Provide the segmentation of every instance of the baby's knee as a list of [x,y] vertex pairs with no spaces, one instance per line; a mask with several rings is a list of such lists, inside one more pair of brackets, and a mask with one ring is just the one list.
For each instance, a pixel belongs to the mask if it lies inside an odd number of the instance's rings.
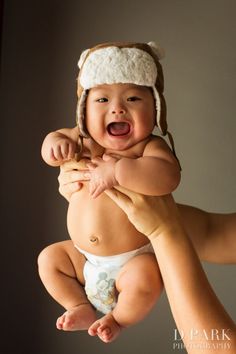
[[38,264],[39,272],[46,272],[50,269],[56,268],[59,263],[58,263],[63,253],[63,249],[62,251],[60,245],[56,243],[48,246],[41,251],[38,257]]
[[158,264],[153,254],[144,254],[139,256],[138,256],[131,260],[130,264],[127,264],[127,266],[121,274],[121,275],[117,282],[117,287],[120,287],[120,289],[131,288],[134,293],[142,295],[146,297],[150,296],[150,297],[154,299],[159,296],[163,288],[163,284],[159,269]]
[[151,298],[152,297],[154,298],[159,295],[162,290],[163,286],[162,278],[160,272],[157,261],[156,261],[155,257],[151,254],[144,254],[143,257],[139,259],[140,264],[137,270],[135,280],[134,278],[136,285],[138,293],[149,294]]
[[85,260],[84,256],[77,251],[73,245],[71,241],[62,241],[48,246],[42,250],[38,257],[38,264],[39,274],[42,280],[50,278],[53,275],[65,275],[74,278],[78,278],[81,283],[84,283],[83,270]]
[[44,268],[49,266],[50,264],[50,260],[53,256],[53,253],[51,245],[43,249],[38,256],[37,262],[38,264],[39,271],[43,270]]

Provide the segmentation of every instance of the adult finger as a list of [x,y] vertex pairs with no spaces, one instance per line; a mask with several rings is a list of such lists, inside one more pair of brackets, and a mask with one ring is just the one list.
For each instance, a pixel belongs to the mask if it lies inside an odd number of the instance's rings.
[[70,160],[66,162],[61,165],[61,170],[64,171],[79,170],[80,165],[79,162],[78,162],[74,160]]
[[75,182],[71,183],[62,185],[59,185],[59,193],[69,201],[70,198],[72,194],[78,191],[82,188],[82,184],[77,182]]
[[132,201],[132,204],[137,204],[143,201],[144,197],[145,196],[137,192],[135,192],[120,186],[115,186],[114,188],[121,193],[121,194],[126,196],[130,200],[130,204]]
[[81,182],[90,180],[90,175],[89,171],[81,170],[83,171],[64,171],[62,169],[58,177],[58,182],[61,184],[66,184],[75,182],[79,181]]
[[[121,192],[123,191],[118,190],[118,187],[116,187],[111,189],[105,190],[105,193],[119,206],[123,211],[127,213],[132,203],[131,199],[125,194]],[[122,187],[121,189],[123,189]]]

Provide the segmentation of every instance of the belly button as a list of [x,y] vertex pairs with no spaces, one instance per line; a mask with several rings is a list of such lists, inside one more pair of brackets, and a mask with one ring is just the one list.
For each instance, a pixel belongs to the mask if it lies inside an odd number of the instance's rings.
[[91,236],[89,239],[91,243],[96,244],[94,243],[98,243],[98,237],[94,236]]

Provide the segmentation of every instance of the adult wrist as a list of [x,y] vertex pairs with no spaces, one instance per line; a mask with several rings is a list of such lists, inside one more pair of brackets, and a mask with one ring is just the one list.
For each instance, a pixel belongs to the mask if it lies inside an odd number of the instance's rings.
[[178,222],[174,223],[167,223],[161,226],[160,226],[148,235],[147,236],[150,241],[151,242],[152,242],[157,239],[163,238],[170,238],[174,239],[177,238],[176,235],[183,235],[183,232],[185,235],[185,231],[182,225]]

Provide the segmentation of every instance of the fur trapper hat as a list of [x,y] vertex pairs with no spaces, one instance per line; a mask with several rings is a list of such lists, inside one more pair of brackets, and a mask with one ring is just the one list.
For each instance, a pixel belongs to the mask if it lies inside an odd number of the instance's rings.
[[163,51],[153,42],[148,43],[116,42],[111,42],[98,45],[90,49],[85,50],[81,55],[78,64],[80,69],[78,79],[78,92],[77,121],[82,137],[89,137],[85,122],[85,107],[88,90],[99,85],[106,84],[127,83],[145,86],[152,88],[155,100],[156,114],[156,123],[162,135],[167,135],[166,106],[163,94],[164,86],[164,81],[162,67],[159,61],[163,56]]

